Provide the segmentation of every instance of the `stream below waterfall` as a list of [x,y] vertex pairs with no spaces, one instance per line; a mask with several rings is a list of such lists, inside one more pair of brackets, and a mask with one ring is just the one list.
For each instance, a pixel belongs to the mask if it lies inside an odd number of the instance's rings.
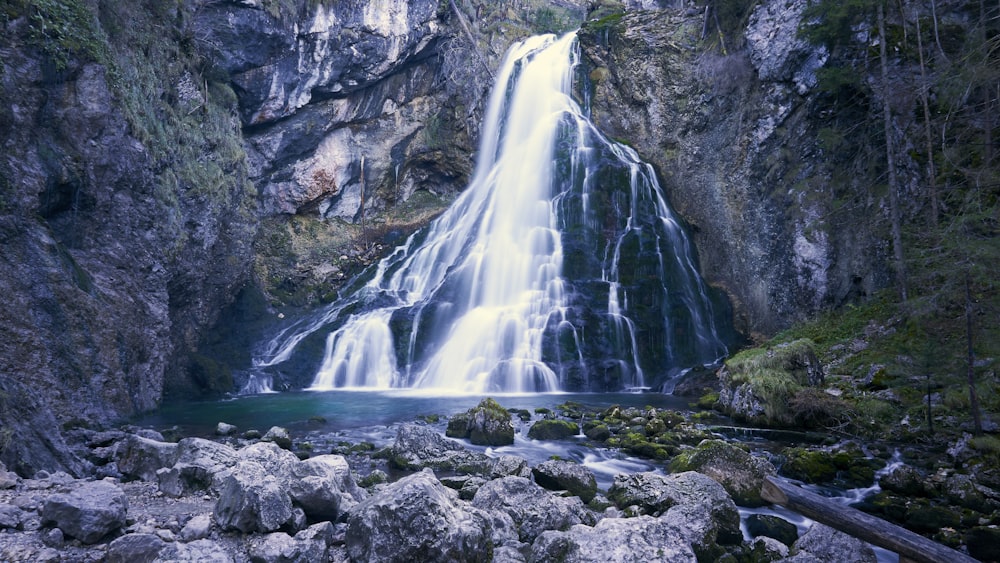
[[[377,450],[393,444],[400,424],[414,422],[430,425],[444,435],[447,418],[476,406],[485,396],[472,394],[443,395],[415,390],[335,390],[331,391],[305,391],[236,396],[227,400],[171,404],[133,421],[137,425],[175,432],[179,435],[213,438],[219,421],[235,425],[240,432],[253,428],[263,433],[273,425],[287,428],[298,446],[307,442],[316,454],[327,453],[330,447],[339,444],[371,444]],[[593,472],[602,491],[607,491],[617,474],[651,471],[666,472],[663,462],[628,456],[615,449],[591,446],[582,434],[567,440],[540,441],[527,438],[528,426],[543,417],[535,409],[558,411],[558,406],[570,402],[577,403],[589,410],[602,410],[612,406],[665,409],[690,412],[687,399],[659,393],[532,393],[491,395],[506,409],[524,409],[533,414],[528,423],[512,415],[516,433],[514,445],[499,447],[475,446],[464,440],[459,440],[466,448],[492,456],[507,454],[524,458],[533,466],[550,459],[557,458],[579,462]],[[762,432],[758,429],[711,425],[719,438],[746,443],[753,449],[769,449],[774,443],[802,438],[793,432]],[[879,491],[878,476],[890,471],[900,463],[897,455],[877,476],[872,486],[848,490],[822,489],[807,485],[813,491],[849,505]],[[776,515],[794,524],[802,535],[812,524],[812,520],[779,506],[739,508],[744,536],[750,539],[745,520],[752,514]],[[879,563],[898,562],[897,555],[880,548],[875,548]]]

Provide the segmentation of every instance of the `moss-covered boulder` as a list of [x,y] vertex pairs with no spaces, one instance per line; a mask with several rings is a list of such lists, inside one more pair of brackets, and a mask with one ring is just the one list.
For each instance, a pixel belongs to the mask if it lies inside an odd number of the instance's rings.
[[607,441],[611,436],[611,432],[607,425],[603,423],[590,421],[584,424],[584,433],[589,439],[601,442]]
[[957,528],[961,523],[961,518],[958,512],[946,507],[921,503],[915,503],[907,513],[905,519],[905,527],[920,533],[934,533],[946,528]]
[[500,446],[514,444],[514,430],[509,412],[490,397],[482,400],[479,404],[466,412],[453,416],[449,421],[446,431],[446,436],[454,438],[467,438],[475,445]]
[[723,411],[736,419],[769,426],[788,426],[795,422],[794,410],[790,405],[796,394],[804,388],[821,384],[824,379],[823,368],[814,352],[814,344],[809,339],[802,339],[769,348],[756,348],[743,351],[729,359],[719,372],[720,383],[719,404]]
[[753,514],[747,517],[746,524],[747,530],[751,537],[758,537],[763,536],[772,538],[790,547],[795,543],[799,536],[797,527],[790,522],[778,516],[761,514]]
[[964,538],[970,555],[983,561],[1000,561],[1000,529],[993,527],[978,527],[970,529]]
[[831,454],[825,451],[811,450],[804,448],[787,448],[782,451],[785,461],[780,470],[784,476],[808,483],[821,483],[833,481],[836,477],[838,469],[834,463]]
[[535,422],[530,428],[528,434],[529,438],[537,440],[555,440],[566,439],[577,435],[579,431],[578,425],[569,421],[557,419],[546,419]]
[[831,450],[814,450],[806,448],[785,448],[782,453],[786,460],[779,470],[783,475],[810,483],[830,483],[849,488],[866,487],[875,483],[875,473],[886,465],[882,459],[868,457],[856,443],[845,443]]
[[712,478],[723,486],[737,505],[754,507],[766,504],[760,494],[764,479],[768,476],[776,474],[776,470],[771,463],[723,440],[706,440],[693,449],[683,452],[671,461],[669,469],[673,472],[696,471]]

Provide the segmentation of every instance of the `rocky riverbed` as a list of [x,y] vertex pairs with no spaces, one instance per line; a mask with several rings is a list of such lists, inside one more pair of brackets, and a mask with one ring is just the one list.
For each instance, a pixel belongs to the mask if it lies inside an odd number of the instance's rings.
[[556,561],[876,561],[868,545],[818,524],[800,536],[794,525],[776,517],[751,516],[742,533],[739,506],[760,506],[759,481],[776,470],[768,461],[720,439],[703,442],[705,432],[676,412],[612,408],[601,415],[605,430],[614,438],[614,419],[658,427],[670,420],[683,436],[676,445],[686,466],[673,473],[661,470],[618,474],[607,487],[598,487],[594,474],[583,465],[560,458],[534,462],[470,443],[503,444],[511,426],[540,440],[554,438],[569,419],[550,412],[507,412],[485,402],[468,413],[445,419],[420,420],[381,428],[380,435],[390,437],[383,445],[323,431],[295,437],[279,427],[263,433],[220,424],[213,439],[175,436],[133,427],[102,431],[78,430],[74,441],[94,467],[90,477],[78,480],[62,473],[39,473],[28,479],[4,470],[0,475],[0,559],[7,561]]

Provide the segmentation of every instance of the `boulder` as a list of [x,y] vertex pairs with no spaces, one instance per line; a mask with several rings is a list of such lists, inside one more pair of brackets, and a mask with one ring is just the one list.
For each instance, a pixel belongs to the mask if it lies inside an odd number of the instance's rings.
[[652,561],[687,562],[696,563],[698,559],[691,547],[678,532],[675,524],[659,518],[644,515],[634,518],[604,518],[593,527],[582,525],[574,525],[566,532],[548,531],[541,534],[533,544],[531,561],[536,562],[548,561],[604,563],[610,561],[625,563],[644,563]]
[[1000,529],[993,527],[988,527],[982,526],[970,529],[965,536],[965,541],[971,556],[984,561],[1000,561]]
[[170,467],[177,461],[178,449],[178,444],[152,440],[130,433],[124,440],[118,442],[114,457],[119,471],[128,479],[139,479],[145,481],[155,481],[157,477],[157,470]]
[[747,451],[722,440],[704,440],[694,449],[683,452],[671,461],[670,468],[673,472],[695,471],[710,477],[722,485],[737,505],[752,507],[762,506],[767,503],[761,498],[760,493],[765,477],[774,475],[778,472],[770,462],[760,457],[751,455]]
[[183,526],[179,533],[179,538],[181,541],[188,542],[207,538],[210,534],[212,523],[212,518],[210,513],[195,515]]
[[856,563],[876,563],[876,556],[870,545],[849,535],[818,523],[814,523],[807,532],[798,539],[791,548],[792,557],[807,554],[824,563],[840,563],[848,561]]
[[288,430],[282,427],[272,426],[261,438],[261,440],[267,442],[273,442],[283,449],[287,450],[291,450],[292,446],[292,441]]
[[284,483],[271,474],[259,463],[252,461],[240,461],[225,478],[222,484],[219,499],[215,506],[214,514],[216,522],[223,530],[238,530],[245,533],[256,532],[274,532],[293,519],[292,503]]
[[10,489],[16,486],[20,479],[20,478],[15,472],[7,471],[5,467],[0,466],[0,490]]
[[996,494],[976,482],[970,475],[956,474],[943,481],[942,491],[951,504],[984,513],[990,513],[1000,509],[1000,504],[993,498]]
[[328,552],[333,540],[333,526],[328,522],[324,522],[298,532],[294,537],[282,532],[275,532],[252,540],[248,550],[251,563],[309,563],[329,560]]
[[631,474],[620,474],[615,477],[607,495],[618,507],[656,516],[686,519],[690,522],[685,528],[697,552],[718,543],[728,544],[741,542],[740,519],[735,504],[722,486],[707,476],[694,472],[677,473],[666,476],[651,472]]
[[879,485],[885,490],[909,496],[924,496],[927,492],[923,477],[920,472],[911,466],[905,465],[901,465],[894,468],[889,472],[879,478]]
[[345,458],[338,455],[321,455],[292,465],[288,491],[293,501],[304,510],[307,516],[313,520],[328,520],[335,521],[340,515],[354,507],[358,502],[368,496],[355,482]]
[[15,529],[21,525],[23,512],[20,508],[7,504],[0,504],[0,529]]
[[746,521],[747,530],[752,538],[765,537],[776,540],[785,545],[791,547],[798,538],[798,529],[795,525],[780,517],[772,515],[760,514],[751,514]]
[[766,536],[759,536],[750,543],[749,550],[749,560],[758,563],[762,563],[782,560],[788,556],[789,552],[789,546],[773,538]]
[[488,481],[481,477],[473,475],[456,475],[454,476],[445,476],[440,479],[443,485],[451,489],[458,491],[459,497],[463,500],[471,500],[481,486]]
[[579,433],[579,428],[577,424],[572,422],[556,419],[544,419],[536,422],[531,426],[528,433],[528,438],[536,440],[559,440],[571,438]]
[[493,479],[509,476],[529,477],[531,473],[527,460],[521,457],[507,454],[492,458],[492,467],[487,477]]
[[157,561],[181,561],[223,563],[234,563],[234,558],[217,542],[207,539],[201,539],[187,543],[169,542],[160,553]]
[[498,446],[514,444],[514,430],[509,412],[490,397],[482,400],[479,404],[466,412],[453,416],[449,421],[446,432],[446,436],[454,438],[468,438],[470,442],[477,445]]
[[280,479],[284,480],[290,477],[293,471],[301,462],[297,456],[274,442],[258,442],[242,448],[236,452],[236,458],[240,461],[250,461],[260,464],[270,474]]
[[538,485],[523,477],[510,476],[487,482],[478,489],[472,501],[474,507],[490,512],[503,512],[510,516],[517,530],[520,541],[531,543],[545,530],[564,530],[576,524],[592,524],[596,519],[578,497],[559,497],[550,493]]
[[584,503],[590,502],[596,494],[597,490],[596,478],[592,472],[581,464],[567,461],[551,460],[542,463],[532,468],[532,473],[537,484],[549,490],[565,490],[574,495],[580,497]]
[[166,545],[165,541],[155,534],[149,533],[133,533],[122,536],[109,543],[105,563],[151,563],[157,560],[160,553]]
[[478,510],[468,507],[458,499],[456,493],[444,487],[429,468],[387,486],[360,504],[350,513],[346,537],[346,546],[352,560],[369,562],[398,561],[490,561],[492,530],[489,517]]
[[428,467],[438,469],[455,470],[461,466],[481,466],[485,468],[493,464],[485,454],[471,452],[457,442],[445,438],[431,428],[414,424],[405,424],[400,427],[395,441],[389,451],[391,464],[401,469],[420,469]]
[[184,438],[178,444],[176,461],[172,466],[156,471],[160,491],[170,496],[178,497],[217,486],[216,475],[235,464],[237,460],[236,450],[226,445],[199,438]]
[[219,436],[230,436],[235,434],[238,429],[235,425],[229,424],[225,422],[220,421],[217,425],[215,430],[215,434]]
[[106,481],[95,481],[85,483],[69,492],[52,495],[45,501],[41,513],[43,524],[52,523],[66,534],[88,544],[95,543],[111,532],[120,528],[125,524],[128,501],[124,492],[120,487]]

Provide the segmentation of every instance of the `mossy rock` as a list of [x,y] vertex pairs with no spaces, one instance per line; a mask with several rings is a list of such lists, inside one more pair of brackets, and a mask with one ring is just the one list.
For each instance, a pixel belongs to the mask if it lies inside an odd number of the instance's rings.
[[882,491],[863,500],[859,505],[855,505],[855,507],[864,511],[881,517],[889,521],[901,524],[905,521],[907,510],[907,498]]
[[659,418],[653,418],[646,423],[644,427],[645,434],[650,437],[654,437],[666,431],[667,427],[664,421]]
[[491,398],[485,398],[476,406],[464,413],[453,416],[449,421],[446,431],[446,436],[454,438],[468,438],[475,445],[500,446],[514,444],[514,430],[509,412]]
[[983,561],[1000,561],[1000,529],[993,527],[976,527],[969,530],[965,535],[964,540],[971,556]]
[[932,506],[918,506],[908,511],[905,520],[906,527],[917,532],[924,533],[930,533],[938,531],[944,528],[954,528],[959,526],[961,522],[959,514],[954,511],[944,507],[930,505]]
[[509,412],[513,415],[517,416],[522,422],[527,422],[531,420],[531,413],[526,409],[509,409]]
[[669,467],[672,472],[696,471],[712,478],[723,486],[737,505],[752,507],[762,506],[767,503],[761,498],[760,492],[765,478],[776,474],[776,470],[768,461],[752,455],[737,446],[721,440],[705,440],[694,449],[683,452],[672,460]]
[[572,401],[568,401],[561,404],[556,407],[564,417],[572,419],[579,419],[584,414],[584,407],[579,403]]
[[699,399],[692,404],[697,408],[705,410],[714,409],[719,400],[719,393],[716,391],[710,391],[697,398]]
[[557,440],[566,439],[577,435],[579,431],[578,425],[572,422],[556,419],[546,419],[535,422],[529,429],[528,436],[530,439],[541,440]]
[[684,415],[677,411],[669,410],[665,410],[658,413],[658,417],[665,424],[668,429],[672,429],[685,422],[685,419]]
[[190,355],[189,372],[192,381],[202,394],[213,396],[232,391],[234,387],[234,381],[232,372],[229,366],[203,355],[197,354]]
[[611,432],[607,425],[600,423],[587,422],[584,427],[584,433],[589,439],[600,442],[606,442],[611,436]]
[[803,448],[787,448],[782,452],[786,459],[785,463],[780,468],[780,472],[787,477],[809,483],[824,483],[832,481],[836,478],[838,471],[830,452],[810,450]]
[[746,523],[748,533],[753,537],[764,536],[772,538],[790,547],[792,546],[799,536],[797,527],[793,524],[782,518],[777,516],[760,514],[752,514],[747,518]]
[[660,460],[666,460],[676,454],[678,448],[672,446],[655,443],[648,441],[646,436],[639,432],[629,432],[620,438],[620,447],[627,453],[641,457]]

